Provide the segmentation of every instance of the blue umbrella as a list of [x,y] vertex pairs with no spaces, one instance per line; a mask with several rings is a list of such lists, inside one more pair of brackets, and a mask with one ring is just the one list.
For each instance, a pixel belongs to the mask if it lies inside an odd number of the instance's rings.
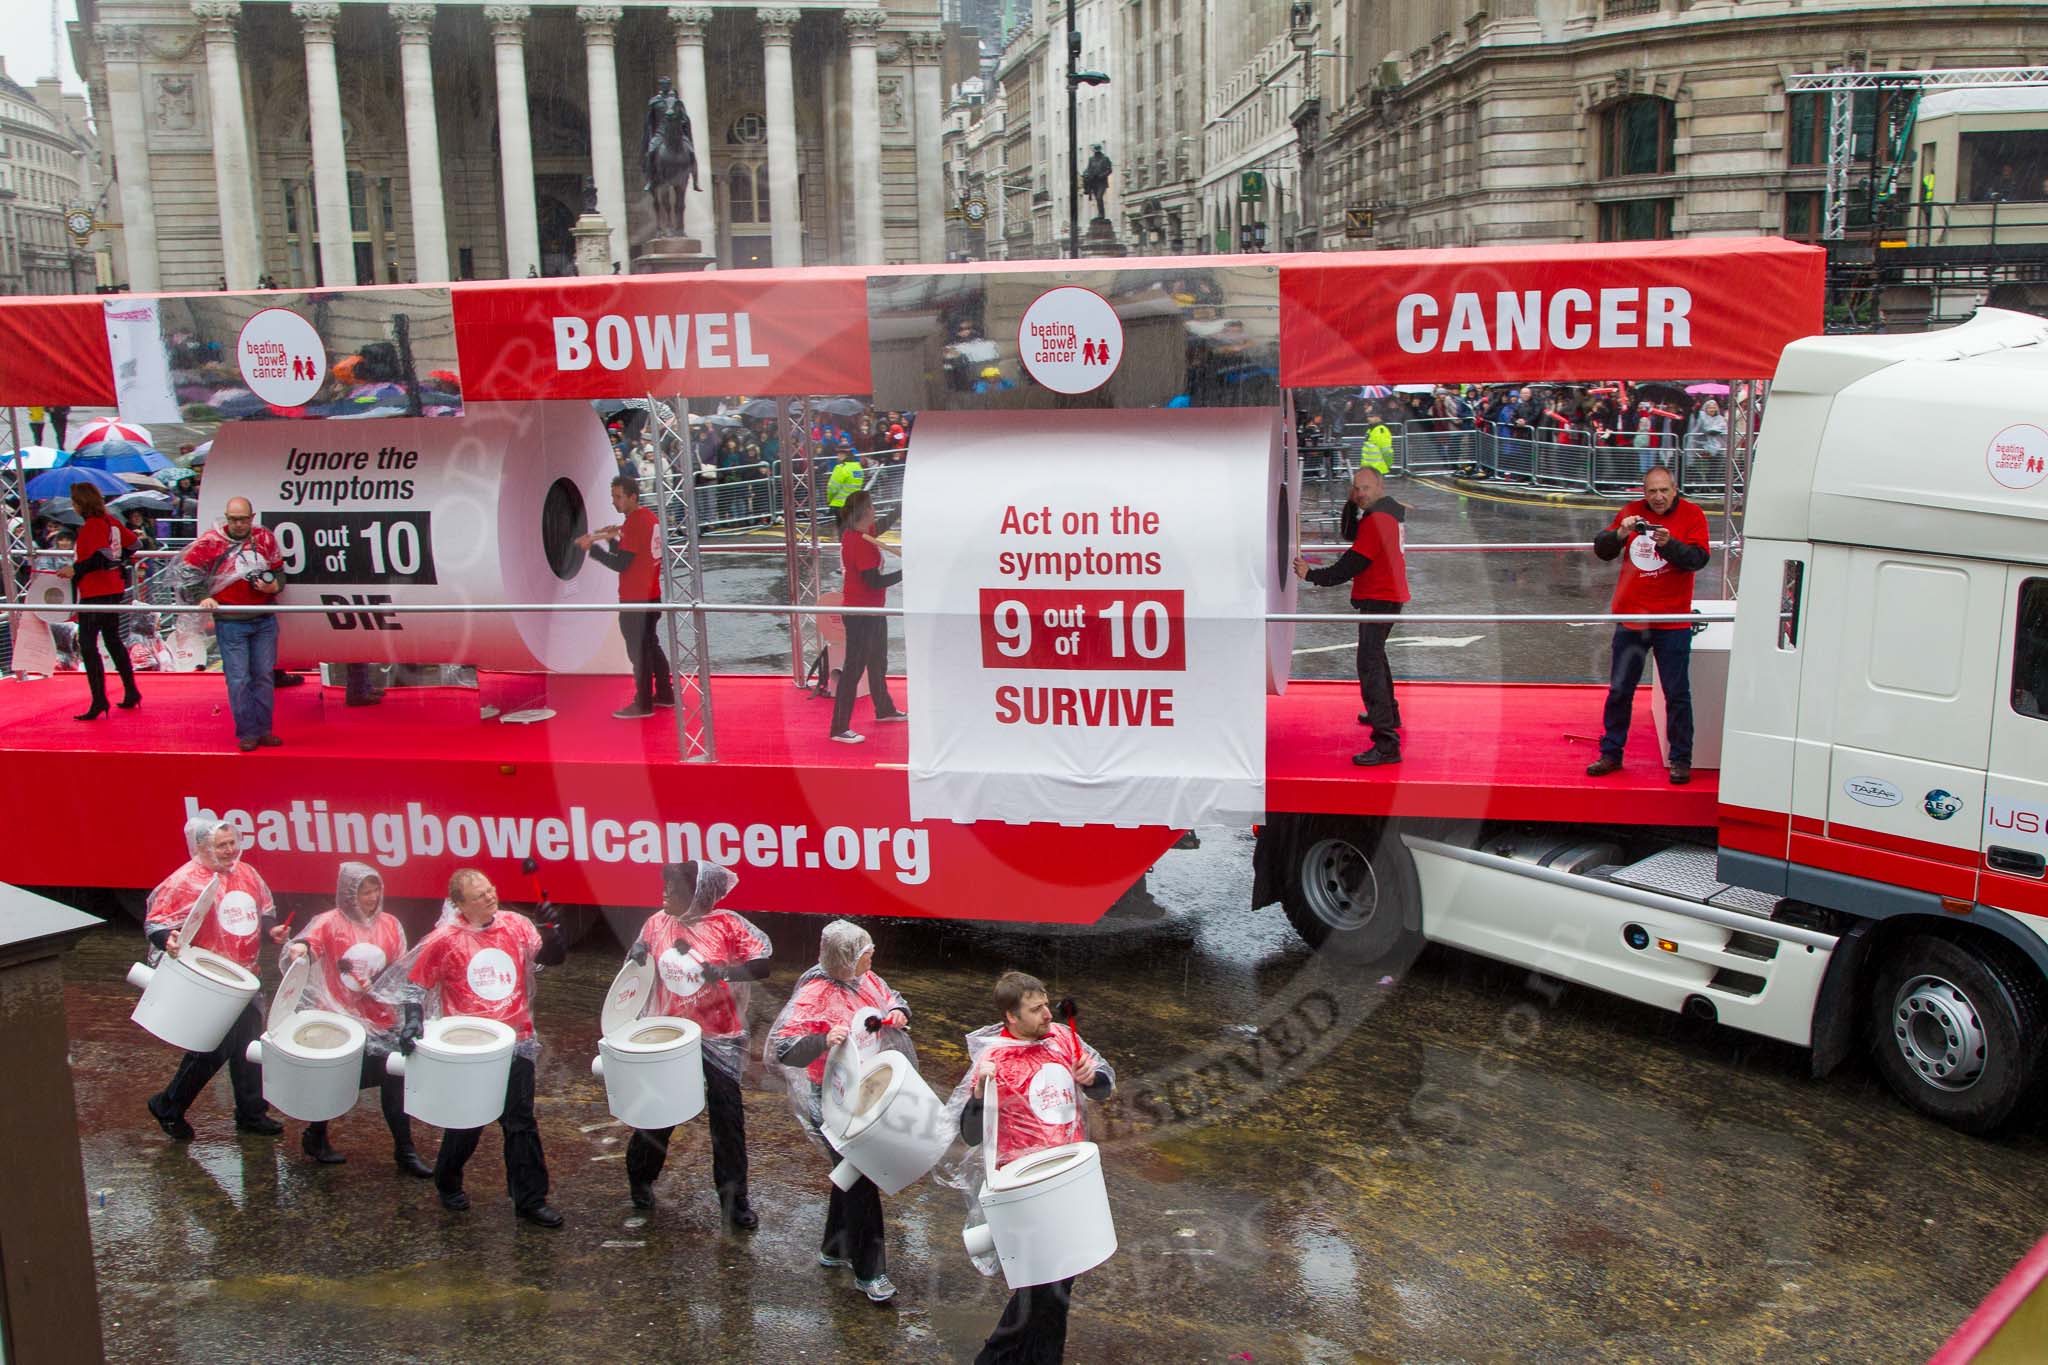
[[106,494],[118,495],[130,491],[129,485],[111,473],[95,468],[72,465],[48,471],[29,480],[26,489],[27,496],[37,500],[68,496],[71,488],[78,483],[90,483]]
[[110,442],[103,442],[83,452],[74,453],[62,467],[95,469],[115,474],[126,473],[153,474],[173,467],[173,461],[154,449],[136,448],[114,451],[105,451]]

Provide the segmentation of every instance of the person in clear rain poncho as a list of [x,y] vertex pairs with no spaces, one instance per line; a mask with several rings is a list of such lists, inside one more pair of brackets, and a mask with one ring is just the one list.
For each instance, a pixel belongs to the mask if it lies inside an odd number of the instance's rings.
[[[967,1193],[970,1226],[983,1221],[977,1197],[984,1168],[983,1143],[987,1082],[993,1078],[998,1114],[997,1164],[1004,1167],[1029,1154],[1087,1139],[1081,1098],[1101,1102],[1114,1090],[1114,1069],[1068,1024],[1055,1022],[1044,984],[1036,978],[1013,970],[997,980],[993,995],[1004,1022],[975,1030],[966,1037],[971,1066],[948,1101],[968,1149],[965,1160],[953,1168],[950,1179]],[[1074,1278],[1014,1290],[1000,1321],[975,1359],[975,1365],[1056,1365],[1063,1357]],[[993,1257],[975,1259],[978,1270],[992,1277],[999,1268]]]
[[[752,983],[766,977],[772,948],[768,937],[741,915],[714,908],[738,885],[737,875],[720,865],[691,860],[664,867],[662,909],[645,922],[628,955],[633,962],[655,964],[655,979],[644,1013],[652,1017],[685,1018],[698,1024],[702,1035],[702,1060],[711,1144],[712,1179],[725,1217],[736,1229],[751,1230],[759,1224],[748,1198],[748,1165],[741,1083],[747,1039],[747,1013]],[[642,1209],[654,1207],[653,1185],[664,1167],[673,1130],[634,1130],[624,1158],[632,1203]]]
[[[381,876],[367,864],[350,861],[339,866],[335,907],[315,917],[286,947],[281,959],[286,966],[305,957],[311,966],[300,1008],[322,1010],[354,1018],[363,1025],[367,1040],[359,1077],[359,1088],[378,1088],[382,1113],[393,1140],[395,1162],[400,1172],[424,1179],[434,1174],[415,1151],[410,1117],[404,1111],[404,1078],[387,1073],[386,1058],[397,1047],[398,1010],[371,994],[372,985],[384,969],[407,954],[405,931],[393,915],[383,912],[384,886]],[[321,1164],[339,1164],[347,1159],[328,1143],[328,1122],[310,1122],[301,1138],[304,1152]]]
[[[371,989],[377,998],[400,1008],[399,1050],[409,1055],[423,1034],[425,1018],[452,1015],[497,1019],[512,1028],[518,1041],[499,1124],[503,1133],[508,1191],[520,1218],[547,1228],[561,1227],[563,1216],[546,1202],[550,1182],[534,1111],[535,1065],[540,1045],[532,1022],[537,969],[565,961],[567,949],[554,908],[543,899],[533,920],[500,906],[494,886],[482,872],[464,867],[451,876],[447,905],[455,911],[379,977]],[[471,1205],[463,1186],[464,1166],[477,1147],[482,1129],[445,1130],[432,1176],[443,1207],[458,1212]]]
[[[800,1127],[835,1166],[840,1155],[822,1131],[821,1088],[829,1052],[851,1036],[863,1052],[887,1049],[903,1052],[915,1065],[915,1051],[907,1034],[911,1015],[905,999],[872,971],[873,941],[865,930],[847,920],[834,920],[822,929],[818,963],[803,974],[770,1032],[764,1058],[784,1069],[788,1096]],[[828,1268],[853,1268],[857,1288],[877,1304],[889,1301],[897,1291],[888,1276],[880,1189],[864,1175],[847,1192],[828,1182],[830,1193],[818,1264]]]
[[[254,867],[241,860],[241,834],[231,823],[210,818],[188,819],[184,832],[190,859],[151,891],[146,901],[145,930],[156,962],[160,953],[176,956],[188,947],[212,952],[254,973],[265,926],[275,943],[284,940],[285,926],[271,925],[277,910],[270,889]],[[264,1027],[260,996],[251,1000],[212,1053],[186,1053],[168,1087],[148,1100],[148,1110],[165,1133],[177,1141],[191,1140],[195,1132],[184,1117],[188,1108],[225,1063],[231,1075],[236,1129],[271,1137],[284,1131],[262,1096],[260,1067],[246,1059],[247,1045],[261,1036]],[[211,912],[193,930],[189,944],[180,940],[181,929],[196,903],[218,878],[220,894]]]

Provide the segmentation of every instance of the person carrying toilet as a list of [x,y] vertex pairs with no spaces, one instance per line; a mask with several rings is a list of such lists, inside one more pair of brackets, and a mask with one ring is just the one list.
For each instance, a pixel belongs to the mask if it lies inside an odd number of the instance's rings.
[[[753,1230],[759,1221],[749,1202],[745,1121],[741,1085],[747,1042],[747,1016],[753,982],[766,978],[773,948],[767,935],[739,914],[715,907],[737,887],[737,875],[721,865],[689,859],[663,867],[662,909],[646,921],[628,955],[634,963],[654,962],[655,978],[646,1011],[649,1015],[688,1019],[699,1026],[711,1149],[711,1176],[725,1219],[736,1229]],[[634,1130],[624,1157],[630,1197],[636,1208],[654,1207],[653,1185],[664,1167],[673,1130]]]
[[[851,1036],[862,1052],[901,1051],[915,1064],[915,1050],[907,1034],[911,1012],[903,997],[872,971],[873,942],[866,930],[846,920],[833,920],[822,929],[818,963],[803,974],[771,1030],[765,1047],[765,1060],[783,1068],[791,1107],[803,1132],[836,1165],[842,1157],[823,1132],[822,1091],[828,1054]],[[897,1292],[888,1275],[880,1188],[864,1174],[848,1191],[829,1181],[830,1194],[818,1263],[827,1268],[852,1268],[856,1286],[873,1303],[887,1303]]]
[[[450,878],[447,904],[454,912],[378,978],[371,994],[399,1008],[398,1050],[409,1056],[424,1033],[426,1018],[453,1015],[497,1020],[512,1029],[517,1041],[507,1080],[504,1109],[498,1121],[503,1134],[508,1190],[518,1217],[542,1227],[559,1228],[565,1220],[546,1200],[550,1184],[534,1109],[536,1063],[540,1046],[532,1017],[539,969],[564,962],[568,951],[554,908],[543,899],[533,920],[501,906],[492,882],[477,869],[459,868]],[[458,1213],[471,1207],[463,1185],[464,1168],[480,1141],[481,1128],[445,1130],[432,1175],[442,1206]]]
[[[264,928],[277,915],[273,895],[260,873],[241,858],[241,834],[232,824],[208,817],[187,820],[184,832],[190,858],[148,894],[144,926],[156,962],[160,953],[176,957],[187,946],[213,952],[254,973]],[[224,1064],[228,1067],[234,1099],[235,1127],[243,1132],[275,1137],[284,1130],[263,1098],[260,1066],[246,1059],[247,1045],[261,1036],[264,1026],[260,998],[253,998],[212,1053],[186,1053],[168,1087],[148,1100],[148,1111],[167,1135],[180,1142],[195,1136],[184,1114]],[[181,941],[180,930],[202,896],[218,878],[221,890],[213,909],[192,932],[190,944]],[[287,931],[281,924],[270,928],[271,940],[281,943]]]
[[[377,976],[407,953],[406,934],[394,915],[383,911],[384,885],[379,872],[362,862],[346,861],[339,867],[335,907],[318,915],[288,943],[280,959],[286,964],[304,957],[314,964],[302,999],[303,1007],[349,1016],[362,1024],[368,1041],[361,1064],[359,1089],[378,1088],[382,1113],[393,1140],[395,1165],[401,1173],[420,1178],[434,1174],[416,1153],[409,1115],[404,1110],[404,1077],[387,1073],[386,1058],[397,1047],[398,1010],[370,993]],[[329,1145],[327,1121],[309,1123],[302,1136],[302,1150],[320,1164],[340,1164],[347,1159]]]
[[[969,1150],[960,1171],[982,1170],[988,1082],[993,1079],[996,1104],[997,1166],[1006,1167],[1031,1153],[1086,1140],[1081,1098],[1102,1101],[1114,1090],[1114,1069],[1067,1024],[1055,1022],[1044,983],[1029,974],[1009,970],[997,980],[992,997],[1004,1021],[967,1034],[970,1070],[956,1087],[948,1109],[958,1113],[959,1131]],[[1052,1365],[1063,1358],[1074,1276],[1062,1280],[1015,1289],[999,1322],[975,1359],[976,1365]],[[966,1180],[972,1223],[981,1221],[973,1179]],[[975,1265],[987,1276],[998,1272],[994,1256],[977,1256]]]

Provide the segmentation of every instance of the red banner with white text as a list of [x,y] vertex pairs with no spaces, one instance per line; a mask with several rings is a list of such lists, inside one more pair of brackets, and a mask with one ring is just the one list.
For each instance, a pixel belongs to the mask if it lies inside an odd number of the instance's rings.
[[1669,242],[1397,251],[1330,257],[1288,257],[1281,261],[1281,383],[1294,388],[1370,384],[1770,377],[1786,344],[1823,330],[1824,251],[1776,239],[1701,239]]

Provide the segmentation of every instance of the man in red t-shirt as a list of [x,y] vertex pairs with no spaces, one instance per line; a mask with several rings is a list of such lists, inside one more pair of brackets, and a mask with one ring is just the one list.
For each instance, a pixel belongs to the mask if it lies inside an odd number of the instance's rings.
[[[870,696],[879,722],[904,722],[909,716],[896,705],[887,687],[887,619],[882,616],[841,616],[845,637],[845,657],[835,691],[830,738],[843,743],[861,743],[864,737],[849,728],[861,677],[866,674]],[[852,493],[841,508],[842,534],[843,604],[852,607],[879,607],[885,603],[887,588],[901,581],[902,572],[882,573],[882,543],[875,537],[876,519],[870,494],[863,490]]]
[[[1349,581],[1352,610],[1361,614],[1396,615],[1410,599],[1403,543],[1404,505],[1386,495],[1383,476],[1375,469],[1363,466],[1354,473],[1342,527],[1350,545],[1336,563],[1312,570],[1300,556],[1293,561],[1297,577],[1318,586],[1332,586]],[[1371,728],[1372,746],[1352,757],[1357,766],[1391,765],[1401,762],[1401,721],[1386,651],[1391,621],[1360,622],[1356,663],[1364,710],[1357,719]]]
[[[1613,613],[1682,614],[1692,611],[1693,577],[1709,561],[1710,532],[1704,512],[1679,495],[1671,471],[1660,465],[1644,476],[1644,497],[1625,505],[1594,541],[1594,552],[1603,561],[1624,560],[1610,609]],[[1649,654],[1654,652],[1666,706],[1670,782],[1689,783],[1693,731],[1688,669],[1693,628],[1684,622],[1621,622],[1613,635],[1610,680],[1599,758],[1586,769],[1588,776],[1604,776],[1621,769],[1635,695]]]
[[[578,537],[576,544],[620,575],[619,600],[623,603],[657,602],[660,598],[660,559],[657,544],[658,520],[654,511],[641,505],[637,481],[622,475],[611,480],[611,496],[614,508],[625,520]],[[635,719],[651,716],[655,707],[674,707],[673,675],[658,636],[659,612],[626,610],[620,613],[620,625],[634,673],[635,695],[631,702],[613,713],[616,718]]]
[[226,502],[221,524],[198,536],[180,558],[178,584],[181,599],[211,612],[240,752],[282,744],[272,729],[279,619],[274,613],[249,610],[272,602],[284,588],[283,554],[271,530],[256,525],[251,502],[235,496]]

